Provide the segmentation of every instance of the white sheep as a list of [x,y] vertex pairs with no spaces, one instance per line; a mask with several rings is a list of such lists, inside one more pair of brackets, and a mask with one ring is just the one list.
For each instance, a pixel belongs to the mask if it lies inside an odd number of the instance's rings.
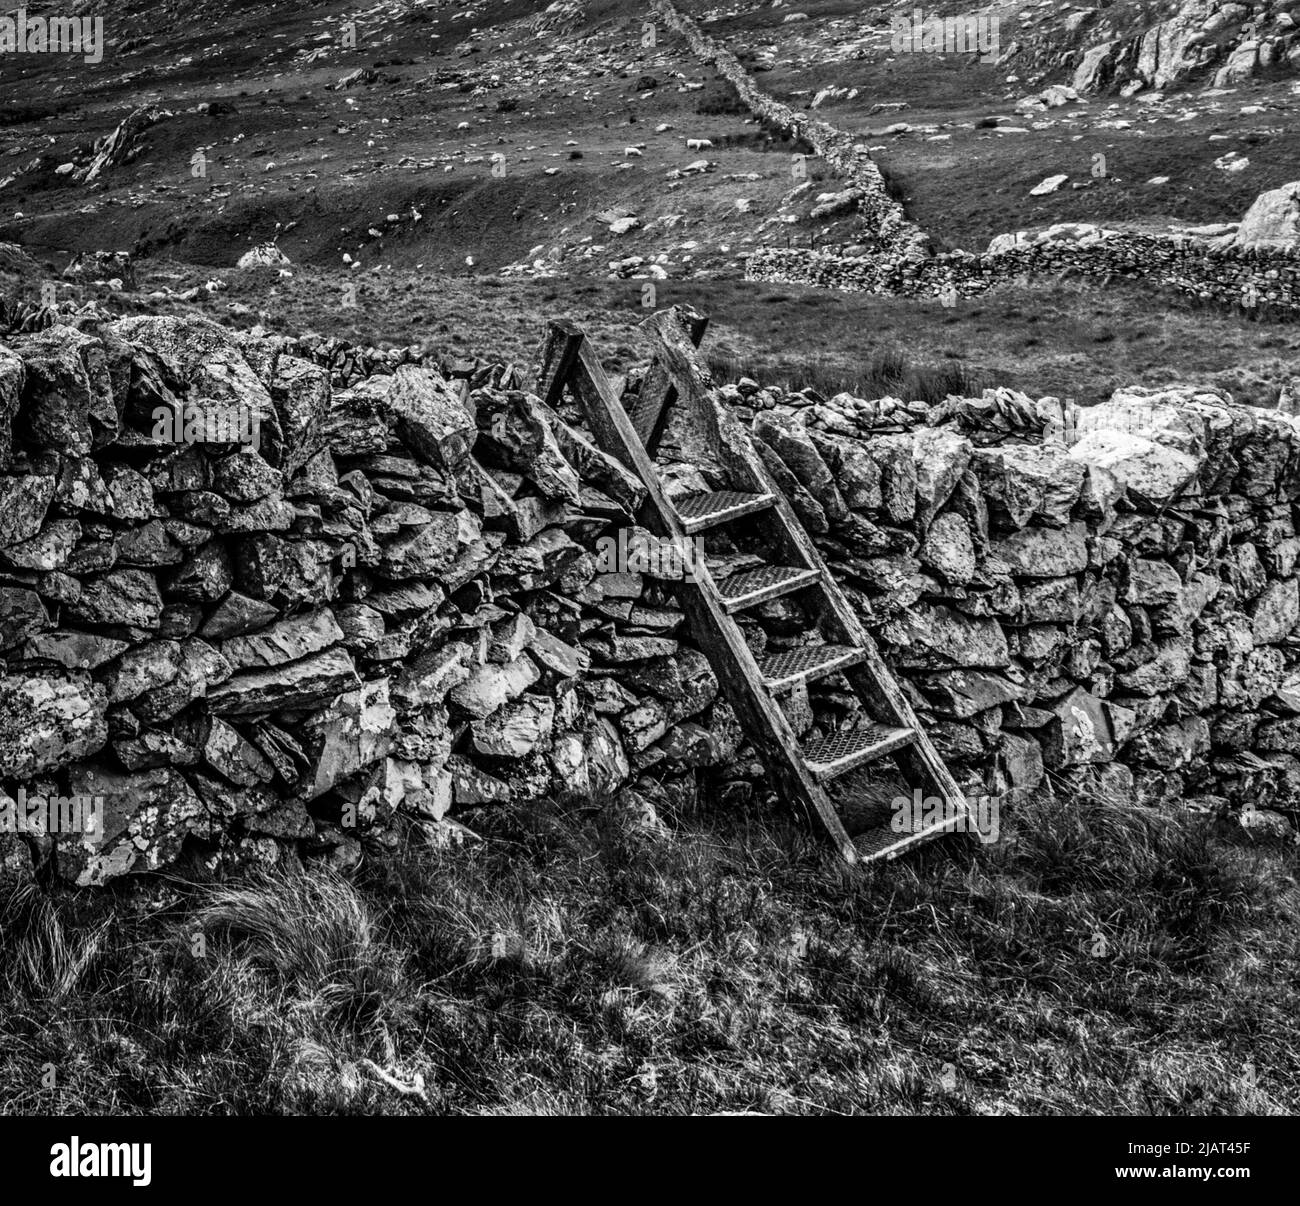
[[623,153],[625,157],[641,157],[643,154],[642,150],[633,146],[624,147],[624,151]]
[[688,138],[686,141],[686,146],[688,150],[701,150],[713,147],[713,145],[710,139],[692,139]]

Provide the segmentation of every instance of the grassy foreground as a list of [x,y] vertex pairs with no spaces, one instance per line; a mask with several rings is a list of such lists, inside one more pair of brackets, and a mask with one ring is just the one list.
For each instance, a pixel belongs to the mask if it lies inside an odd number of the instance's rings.
[[677,816],[672,838],[600,825],[590,815],[546,809],[500,811],[482,845],[442,852],[414,844],[367,863],[355,881],[303,873],[221,884],[158,884],[118,896],[16,894],[2,906],[0,1100],[8,1113],[260,1113],[695,1114],[713,1112],[967,1114],[1287,1114],[1300,1108],[1296,855],[1187,814],[1173,817],[1092,800],[1040,800],[1019,807],[993,846],[955,837],[847,881],[795,832],[757,817]]

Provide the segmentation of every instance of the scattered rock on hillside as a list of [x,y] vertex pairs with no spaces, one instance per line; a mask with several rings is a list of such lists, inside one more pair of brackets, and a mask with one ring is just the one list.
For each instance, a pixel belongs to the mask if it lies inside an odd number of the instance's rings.
[[133,111],[108,135],[96,142],[94,156],[86,167],[73,170],[72,178],[84,183],[92,183],[110,169],[136,158],[142,150],[141,135],[151,126],[174,115],[170,111],[154,106],[144,106]]
[[236,267],[240,269],[248,269],[269,267],[276,268],[289,266],[291,261],[272,241],[258,245],[246,252],[239,258]]
[[1068,175],[1060,174],[1047,177],[1029,191],[1029,195],[1034,196],[1046,195],[1057,191],[1068,180]]

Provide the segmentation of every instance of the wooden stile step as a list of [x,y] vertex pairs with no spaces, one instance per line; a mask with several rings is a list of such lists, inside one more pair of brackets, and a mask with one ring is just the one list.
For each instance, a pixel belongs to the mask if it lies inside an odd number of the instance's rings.
[[915,737],[915,730],[903,727],[894,727],[876,724],[862,724],[855,727],[839,731],[809,744],[803,751],[806,764],[819,780],[827,781],[912,743]]
[[820,574],[818,570],[789,566],[766,565],[735,574],[717,583],[719,594],[726,612],[731,614],[806,587],[819,580]]
[[760,494],[728,490],[703,492],[678,498],[674,504],[676,511],[686,535],[692,535],[772,507],[774,503],[774,496],[769,493]]
[[853,836],[852,842],[859,861],[865,862],[889,860],[916,845],[959,829],[963,826],[968,812],[952,810],[937,823],[910,831],[900,832],[888,824],[873,828]]
[[835,673],[857,664],[865,658],[866,650],[849,646],[825,644],[798,648],[767,656],[758,661],[765,686],[771,691],[779,691]]

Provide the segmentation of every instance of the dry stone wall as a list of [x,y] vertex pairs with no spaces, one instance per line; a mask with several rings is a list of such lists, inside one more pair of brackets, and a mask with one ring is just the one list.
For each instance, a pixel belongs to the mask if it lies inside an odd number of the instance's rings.
[[[462,834],[448,814],[503,800],[546,796],[607,801],[653,768],[652,796],[689,790],[694,766],[733,762],[738,736],[704,656],[679,640],[682,616],[654,569],[609,557],[603,533],[625,526],[643,487],[498,366],[472,384],[410,363],[333,390],[327,370],[283,351],[284,340],[241,337],[205,320],[148,317],[49,328],[0,348],[0,784],[11,823],[0,844],[9,873],[55,875],[82,885],[164,866],[191,852],[212,866],[273,862],[290,852],[347,867],[412,825],[431,842]],[[14,804],[53,799],[101,799],[104,829],[93,843],[16,828]],[[645,797],[624,791],[617,806],[646,814]]]
[[668,26],[684,38],[695,55],[729,81],[756,118],[805,142],[845,180],[848,188],[856,194],[856,205],[864,226],[880,244],[883,255],[905,261],[921,260],[928,256],[928,238],[922,230],[906,218],[902,206],[888,195],[883,175],[865,147],[848,134],[823,121],[795,109],[763,93],[747,71],[726,47],[704,34],[697,24],[666,0],[653,0],[652,10]]
[[1300,259],[1288,251],[1262,248],[1208,247],[1204,241],[1188,236],[1161,237],[1115,232],[1103,240],[1082,244],[1068,240],[1030,243],[983,255],[956,252],[902,264],[871,256],[851,257],[819,248],[763,249],[746,258],[746,279],[918,297],[975,297],[999,284],[1041,276],[1142,280],[1190,296],[1202,302],[1280,317],[1293,317],[1300,312]]
[[[214,871],[302,858],[345,868],[414,834],[432,843],[464,839],[463,819],[506,799],[592,802],[637,825],[657,826],[656,809],[686,804],[703,784],[722,802],[752,797],[762,775],[672,597],[673,559],[627,557],[641,485],[592,445],[571,414],[544,407],[510,366],[474,367],[460,377],[408,363],[335,389],[326,369],[290,352],[291,340],[236,334],[201,319],[142,317],[54,326],[0,346],[0,773],[3,874],[93,884],[195,858]],[[1286,826],[1300,792],[1299,421],[1192,391],[1127,391],[1086,412],[1002,390],[939,405],[776,394],[750,382],[720,392],[750,424],[763,457],[818,541],[967,789],[1013,799],[1055,777],[1055,785],[1223,807],[1245,800]],[[19,803],[100,800],[104,823],[92,841],[16,823]],[[745,615],[745,633],[758,652],[816,640],[796,600],[782,598]],[[852,699],[833,678],[785,701],[796,730],[809,738],[850,717]],[[706,555],[720,577],[754,564],[710,534]],[[669,489],[697,488],[701,466],[679,467]]]
[[1300,422],[1284,414],[1234,405],[1228,396],[1189,389],[1121,389],[1105,404],[1083,410],[1003,389],[938,404],[777,393],[749,381],[723,390],[753,425],[761,450],[872,630],[938,745],[971,790],[1013,798],[1051,779],[1055,787],[1153,803],[1183,801],[1211,810],[1247,805],[1251,817],[1290,833],[1300,802],[1300,510]]

